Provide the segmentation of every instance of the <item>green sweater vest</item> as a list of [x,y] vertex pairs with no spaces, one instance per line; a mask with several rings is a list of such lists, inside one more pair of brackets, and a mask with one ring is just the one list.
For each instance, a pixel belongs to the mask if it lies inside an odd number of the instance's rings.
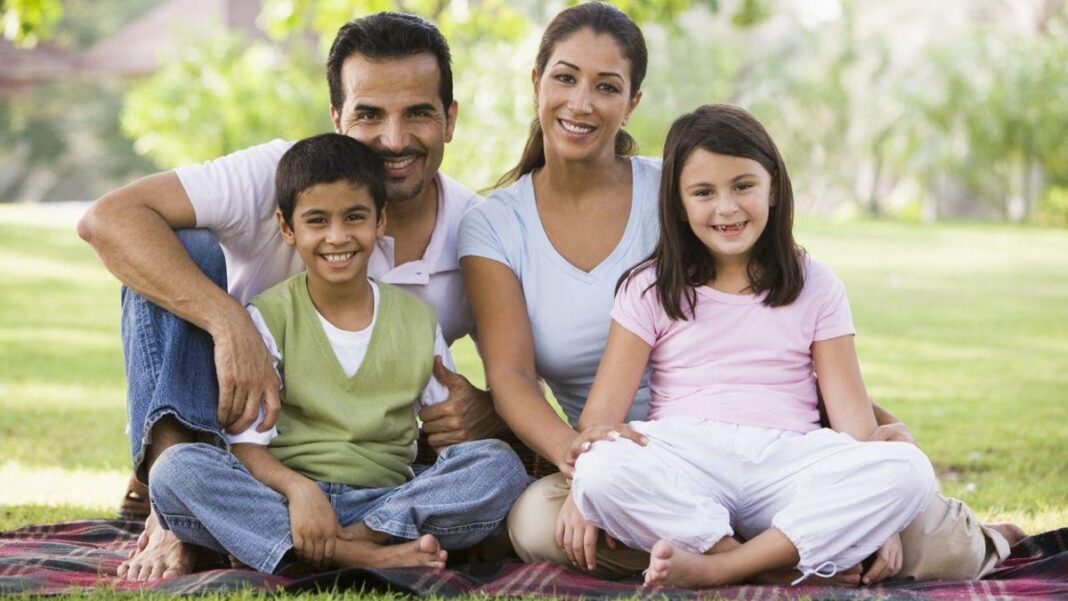
[[307,273],[302,273],[263,292],[251,301],[260,312],[283,357],[279,365],[283,383],[281,411],[277,423],[278,436],[269,443],[268,451],[286,466],[315,480],[365,487],[395,487],[414,477],[410,466],[416,454],[417,425],[412,406],[427,385],[432,370],[436,325],[434,312],[421,301],[393,286],[379,283],[380,301],[367,353],[356,374],[347,378],[328,340],[307,290]]

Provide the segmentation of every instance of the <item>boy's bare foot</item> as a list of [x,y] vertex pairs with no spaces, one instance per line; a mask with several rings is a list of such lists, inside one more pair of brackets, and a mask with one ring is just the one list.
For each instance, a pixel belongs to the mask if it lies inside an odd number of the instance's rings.
[[1008,541],[1010,546],[1014,546],[1022,540],[1027,537],[1026,532],[1020,527],[1014,523],[1008,522],[999,522],[985,525],[1003,535]]
[[441,548],[437,539],[433,535],[427,534],[414,541],[393,545],[382,545],[358,538],[353,540],[337,539],[334,560],[337,565],[344,567],[373,567],[384,568],[407,567],[428,567],[443,569],[447,558],[447,552]]
[[194,547],[181,543],[173,533],[162,528],[153,510],[146,521],[144,530],[137,540],[137,549],[131,552],[129,559],[121,564],[117,571],[118,577],[133,581],[144,581],[162,578],[171,578],[191,573],[194,563]]

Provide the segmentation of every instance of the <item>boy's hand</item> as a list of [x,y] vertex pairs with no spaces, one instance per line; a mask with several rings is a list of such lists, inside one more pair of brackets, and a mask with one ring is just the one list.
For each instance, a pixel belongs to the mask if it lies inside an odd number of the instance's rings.
[[299,559],[317,569],[322,569],[329,566],[334,555],[336,538],[352,538],[342,531],[330,502],[320,488],[310,480],[294,489],[288,497],[288,502],[293,548]]
[[503,429],[503,422],[494,410],[492,398],[488,391],[476,388],[463,376],[451,371],[445,367],[440,356],[435,356],[433,371],[433,376],[448,388],[449,395],[446,401],[422,409],[419,413],[419,418],[423,423],[422,430],[428,434],[428,442],[434,449],[439,451],[451,445],[490,437]]
[[567,453],[564,465],[557,466],[565,476],[569,478],[573,477],[575,463],[581,454],[589,450],[594,442],[605,440],[616,440],[622,438],[629,439],[642,446],[648,445],[648,438],[633,429],[626,423],[621,423],[613,426],[601,425],[593,426],[583,431],[574,438]]

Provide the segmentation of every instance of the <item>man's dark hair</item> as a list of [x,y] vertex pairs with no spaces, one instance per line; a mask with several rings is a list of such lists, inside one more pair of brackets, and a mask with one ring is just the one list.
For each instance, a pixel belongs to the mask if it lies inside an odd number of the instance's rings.
[[297,142],[282,156],[277,169],[275,181],[277,205],[287,224],[293,226],[293,214],[300,194],[316,185],[345,181],[355,187],[366,187],[371,195],[376,211],[376,218],[381,218],[386,200],[384,181],[385,177],[382,161],[367,145],[347,136],[334,133],[326,133],[307,138]]
[[327,76],[332,107],[340,113],[344,104],[345,94],[341,80],[341,71],[344,61],[355,53],[372,61],[401,59],[424,53],[433,53],[437,63],[440,77],[439,84],[439,95],[446,112],[453,102],[453,83],[450,52],[447,42],[435,25],[418,16],[391,12],[382,12],[352,20],[340,28],[330,50],[327,62]]

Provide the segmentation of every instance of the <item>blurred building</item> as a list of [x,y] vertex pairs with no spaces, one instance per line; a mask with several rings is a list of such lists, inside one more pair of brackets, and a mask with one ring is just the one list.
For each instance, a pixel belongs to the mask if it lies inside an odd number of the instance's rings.
[[33,48],[18,48],[0,39],[0,97],[31,91],[35,85],[79,76],[128,78],[149,75],[155,72],[162,63],[179,51],[185,38],[191,33],[220,27],[245,34],[250,37],[263,37],[263,32],[255,25],[260,9],[260,0],[167,0],[130,23],[113,35],[104,39],[82,52],[65,49],[52,44],[42,43]]

